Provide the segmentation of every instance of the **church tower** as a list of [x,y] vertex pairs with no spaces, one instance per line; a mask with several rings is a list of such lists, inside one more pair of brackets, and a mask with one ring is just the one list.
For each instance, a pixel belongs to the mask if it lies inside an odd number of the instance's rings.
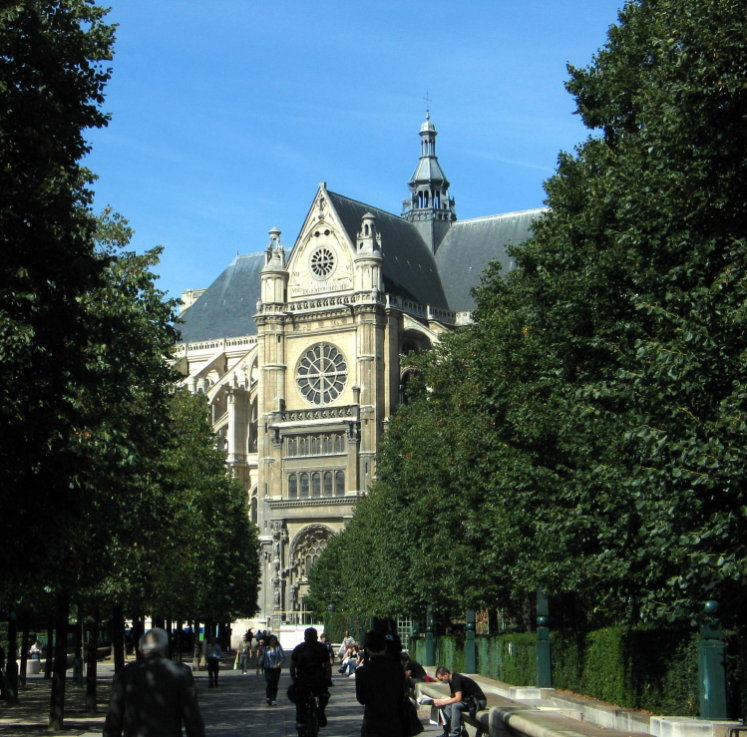
[[453,222],[457,220],[454,199],[449,196],[449,183],[438,162],[435,149],[436,129],[427,111],[426,119],[420,127],[421,152],[418,164],[409,182],[410,197],[404,201],[402,217],[415,225],[424,240],[434,254]]

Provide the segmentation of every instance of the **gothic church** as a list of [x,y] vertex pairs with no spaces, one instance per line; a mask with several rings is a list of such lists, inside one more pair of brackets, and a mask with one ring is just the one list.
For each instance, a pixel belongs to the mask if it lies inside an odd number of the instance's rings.
[[505,248],[526,239],[539,209],[458,221],[449,183],[436,157],[436,129],[428,114],[420,129],[420,154],[400,216],[333,192],[320,183],[295,244],[287,251],[276,228],[270,231],[266,251],[237,257],[208,289],[184,293],[180,344],[176,348],[176,363],[190,392],[204,394],[231,470],[246,488],[252,516],[260,531],[262,580],[257,621],[271,627],[301,621],[310,570],[327,541],[351,519],[356,501],[374,480],[376,453],[387,420],[400,400],[404,376],[400,361],[404,353],[432,346],[443,332],[468,322],[474,303],[470,293],[489,261],[498,259],[506,271],[513,268]]

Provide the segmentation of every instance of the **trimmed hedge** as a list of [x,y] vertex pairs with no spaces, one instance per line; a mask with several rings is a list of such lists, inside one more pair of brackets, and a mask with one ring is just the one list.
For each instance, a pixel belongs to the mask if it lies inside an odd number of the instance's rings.
[[[690,632],[669,632],[611,627],[583,634],[571,632],[551,632],[553,687],[596,698],[624,707],[643,709],[659,714],[697,716],[697,635]],[[513,633],[494,636],[477,636],[478,674],[514,685],[534,685],[536,681],[536,635],[532,633]],[[463,641],[450,636],[437,638],[436,651],[437,664],[444,664],[453,671],[462,671],[464,664]],[[426,642],[419,638],[414,649],[417,659],[422,661]]]
[[[646,710],[655,714],[678,716],[698,716],[698,633],[692,630],[662,630],[610,627],[586,633],[567,631],[551,631],[552,675],[554,687],[602,700],[622,707]],[[480,675],[515,685],[534,685],[536,681],[536,636],[533,632],[476,637],[478,669]],[[726,634],[727,654],[726,661],[729,717],[736,718],[747,716],[747,635],[743,633]],[[446,665],[451,671],[464,672],[464,637],[442,636],[436,639],[436,665]],[[422,664],[425,654],[425,638],[410,641],[412,656]]]

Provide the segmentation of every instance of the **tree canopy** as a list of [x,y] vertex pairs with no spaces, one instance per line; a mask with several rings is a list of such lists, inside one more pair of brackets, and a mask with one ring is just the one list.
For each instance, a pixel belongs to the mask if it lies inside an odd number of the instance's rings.
[[130,614],[154,613],[216,619],[255,612],[258,571],[255,527],[249,522],[246,497],[230,478],[206,421],[204,399],[187,399],[175,390],[176,375],[169,360],[177,335],[173,325],[177,303],[155,286],[159,247],[141,254],[127,250],[132,232],[127,221],[109,208],[99,217],[91,209],[93,176],[80,162],[89,150],[85,130],[106,125],[107,115],[101,110],[114,40],[114,26],[106,24],[106,11],[89,0],[28,0],[0,8],[0,240],[0,411],[5,432],[0,449],[0,530],[6,549],[0,574],[0,606],[11,608],[41,588],[73,599],[126,605]]
[[0,10],[0,192],[0,420],[5,431],[0,450],[0,507],[9,512],[0,515],[0,535],[7,543],[3,569],[5,580],[15,580],[38,567],[67,524],[77,519],[88,501],[71,480],[76,474],[76,451],[71,440],[83,426],[85,407],[79,395],[98,384],[97,366],[85,358],[91,324],[85,296],[101,285],[108,262],[95,251],[96,220],[90,210],[90,176],[79,161],[89,150],[83,134],[87,128],[105,126],[108,117],[99,109],[108,77],[114,28],[104,22],[104,10],[82,0],[47,2],[38,1],[6,4]]
[[[419,611],[427,601],[448,609],[483,604],[518,612],[524,595],[540,588],[583,609],[587,622],[683,621],[696,616],[706,598],[720,599],[728,620],[738,621],[747,573],[745,451],[745,234],[747,230],[747,52],[744,4],[736,0],[634,0],[625,5],[606,42],[587,69],[570,67],[568,87],[591,134],[574,152],[560,155],[556,174],[546,183],[548,210],[536,224],[532,238],[511,251],[518,268],[507,274],[489,268],[478,291],[474,322],[419,361],[425,387],[393,417],[379,463],[379,480],[361,503],[333,558],[345,561],[342,569],[361,567],[360,535],[379,542],[372,590],[401,611]],[[354,597],[352,591],[329,590],[328,596]]]

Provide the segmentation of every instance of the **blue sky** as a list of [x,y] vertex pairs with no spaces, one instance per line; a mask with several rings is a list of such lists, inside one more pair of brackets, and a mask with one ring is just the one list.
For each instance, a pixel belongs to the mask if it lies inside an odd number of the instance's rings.
[[119,24],[112,76],[104,109],[113,116],[108,128],[88,133],[93,149],[86,163],[99,177],[95,185],[97,210],[109,204],[129,220],[136,233],[131,245],[138,250],[164,245],[158,285],[174,297],[185,289],[207,287],[239,253],[258,252],[267,245],[269,228],[280,227],[285,247],[292,247],[320,180],[334,191],[398,214],[419,155],[418,131],[428,103],[438,133],[437,150],[461,219],[537,207],[544,203],[543,183],[553,172],[559,151],[570,150],[587,136],[564,85],[567,63],[585,67],[604,42],[623,0],[368,0],[110,0],[110,20]]

